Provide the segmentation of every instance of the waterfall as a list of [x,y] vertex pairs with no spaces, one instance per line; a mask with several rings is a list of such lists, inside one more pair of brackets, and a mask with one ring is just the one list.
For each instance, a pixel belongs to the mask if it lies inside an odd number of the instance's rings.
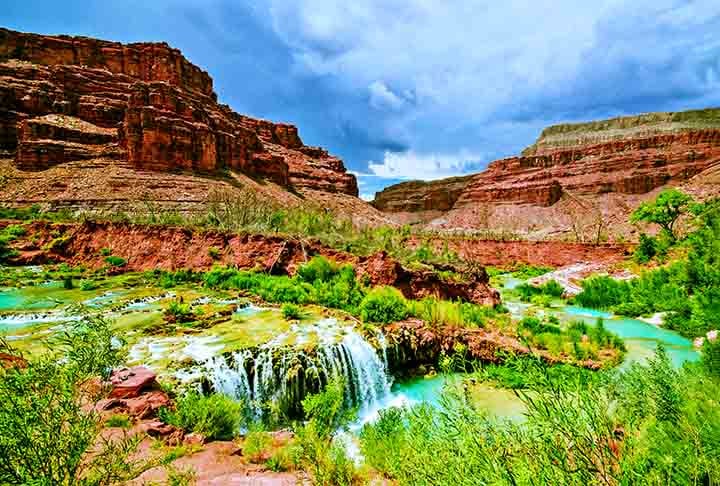
[[301,400],[308,394],[320,391],[329,380],[339,377],[345,382],[345,402],[347,406],[371,407],[389,393],[391,384],[387,368],[387,356],[384,336],[378,332],[377,339],[380,349],[376,350],[354,327],[339,324],[335,318],[323,319],[312,325],[294,326],[287,332],[253,350],[238,351],[228,356],[216,356],[204,362],[205,376],[214,390],[237,399],[247,400],[257,416],[262,415],[264,407],[271,403],[293,416],[301,412]]

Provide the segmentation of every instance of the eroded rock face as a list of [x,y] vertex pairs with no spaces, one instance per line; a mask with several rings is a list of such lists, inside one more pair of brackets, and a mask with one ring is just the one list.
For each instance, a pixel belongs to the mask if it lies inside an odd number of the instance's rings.
[[[215,173],[232,169],[288,187],[358,195],[356,178],[347,172],[342,161],[319,148],[304,146],[295,126],[246,117],[217,102],[210,76],[184,58],[180,52],[164,43],[121,44],[82,37],[35,35],[0,29],[0,150],[16,151],[16,166],[22,170],[41,170],[67,162],[109,156],[128,163],[140,170],[169,171],[182,170],[203,173]],[[47,122],[47,115],[60,115],[74,119],[78,129]]]
[[687,184],[690,192],[704,173],[720,165],[720,108],[677,113],[659,113],[581,124],[560,125],[546,129],[535,144],[524,151],[522,156],[493,161],[485,171],[472,176],[425,183],[410,182],[393,186],[377,194],[374,205],[384,211],[399,214],[426,214],[424,220],[438,227],[476,229],[504,229],[522,233],[532,233],[541,227],[545,232],[542,236],[565,235],[577,228],[577,222],[613,218],[626,221],[629,213],[639,202],[653,196],[664,187]]
[[[459,299],[485,305],[497,305],[500,301],[500,294],[489,285],[489,277],[483,268],[463,272],[447,267],[420,270],[404,268],[399,262],[384,252],[362,257],[329,248],[318,242],[289,239],[278,236],[267,236],[214,231],[195,231],[185,228],[89,222],[78,224],[55,224],[39,221],[28,225],[26,234],[14,241],[12,246],[20,252],[12,261],[21,264],[40,264],[49,261],[62,262],[99,268],[107,265],[99,249],[110,248],[114,254],[127,260],[127,264],[121,270],[138,271],[157,269],[176,270],[186,268],[197,270],[208,270],[218,264],[245,269],[261,268],[268,273],[283,275],[294,275],[300,265],[317,255],[354,267],[359,278],[366,279],[373,285],[390,285],[399,288],[407,298],[435,297],[452,300]],[[441,277],[441,272],[456,272],[462,278],[450,281]],[[209,248],[224,248],[217,260],[209,257]],[[68,241],[66,245],[48,244],[59,238]],[[8,222],[0,222],[0,227]]]

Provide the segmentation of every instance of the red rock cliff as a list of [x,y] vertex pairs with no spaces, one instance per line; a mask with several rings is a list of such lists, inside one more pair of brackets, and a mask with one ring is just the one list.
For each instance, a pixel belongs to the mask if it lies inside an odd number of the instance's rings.
[[[596,224],[606,226],[626,223],[628,213],[642,200],[652,196],[663,187],[681,185],[692,193],[695,185],[703,182],[704,174],[716,170],[720,164],[720,108],[677,113],[659,113],[581,124],[561,125],[546,129],[535,144],[524,151],[524,155],[492,162],[485,171],[471,176],[427,183],[405,183],[390,187],[377,194],[373,205],[384,211],[405,214],[428,212],[425,221],[440,227],[488,230],[493,229],[508,230],[521,233],[548,236],[578,233],[578,226]],[[716,193],[720,187],[714,184]]]
[[44,170],[53,165],[100,156],[126,160],[139,169],[167,171],[179,169],[207,173],[234,169],[255,177],[269,179],[283,186],[358,195],[355,176],[347,173],[341,160],[318,148],[305,146],[294,126],[255,119],[235,113],[226,105],[218,104],[210,76],[184,58],[180,51],[162,43],[143,43],[123,44],[81,37],[27,34],[0,28],[0,150],[16,152],[16,166],[23,170]]

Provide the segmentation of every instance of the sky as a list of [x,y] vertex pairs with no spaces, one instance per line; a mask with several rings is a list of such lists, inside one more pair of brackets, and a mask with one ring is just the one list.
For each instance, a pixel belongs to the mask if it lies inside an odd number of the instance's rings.
[[629,114],[720,106],[720,0],[440,0],[195,0],[1,0],[0,25],[11,29],[48,34],[75,34],[125,42],[166,41],[212,75],[220,101],[247,115],[297,124],[305,144],[323,146],[342,158],[359,179],[361,196],[370,200],[376,191],[403,180],[432,179],[481,171],[492,160],[517,154],[536,139],[543,127],[556,123],[597,119]]

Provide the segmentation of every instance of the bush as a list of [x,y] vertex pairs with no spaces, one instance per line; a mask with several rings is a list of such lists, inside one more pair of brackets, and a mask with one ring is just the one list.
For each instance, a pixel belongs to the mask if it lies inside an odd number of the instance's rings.
[[239,431],[244,419],[244,405],[222,394],[214,394],[207,396],[194,392],[190,392],[176,400],[175,410],[162,409],[159,415],[164,422],[191,432],[195,432],[203,435],[210,440],[228,440],[233,438]]
[[583,380],[577,375],[553,375],[556,366],[523,371],[529,391],[518,393],[526,408],[522,423],[502,422],[475,405],[460,387],[447,389],[438,407],[425,404],[381,412],[379,420],[363,427],[360,436],[361,450],[369,465],[398,485],[436,484],[716,484],[720,479],[720,472],[716,466],[720,428],[720,406],[714,398],[720,393],[720,383],[709,379],[691,367],[676,371],[666,357],[659,356],[644,366],[635,365],[629,372],[618,375],[605,375],[584,371],[595,379]]
[[431,326],[483,327],[484,327],[488,318],[495,316],[499,312],[491,307],[478,305],[466,302],[457,302],[445,301],[434,298],[426,298],[419,301],[407,301],[408,315],[421,319]]
[[546,305],[554,298],[558,298],[563,296],[565,290],[556,280],[550,280],[543,284],[538,286],[531,285],[527,283],[523,283],[517,286],[515,290],[519,295],[520,299],[524,302],[532,302],[534,297],[541,297],[537,300],[540,305]]
[[[102,443],[98,441],[100,429],[99,416],[86,404],[102,397],[85,384],[99,372],[107,377],[109,370],[123,360],[105,321],[98,319],[93,321],[80,323],[67,329],[50,352],[39,358],[26,361],[23,366],[0,368],[0,484],[64,485],[77,484],[119,484],[139,475],[138,464],[128,459],[138,443],[133,439],[123,439]],[[0,351],[13,356],[16,352],[0,339]],[[87,455],[92,447],[93,455]]]
[[10,243],[20,237],[26,235],[26,228],[20,225],[9,225],[0,231],[0,263],[8,259],[17,255],[17,252],[13,249],[9,247]]
[[658,243],[656,238],[642,233],[640,237],[639,243],[634,252],[634,258],[637,262],[642,264],[647,263],[657,255],[658,251]]
[[305,425],[297,429],[297,461],[303,468],[311,473],[313,484],[327,486],[345,486],[360,484],[358,473],[352,460],[348,458],[343,447],[334,441],[335,434],[353,420],[357,412],[344,407],[344,385],[342,381],[332,379],[321,393],[307,396],[302,403],[307,420]]
[[214,247],[209,247],[208,250],[208,255],[211,259],[215,260],[219,259],[220,255],[220,251],[218,248]]
[[127,429],[131,427],[131,423],[129,417],[124,414],[114,414],[108,418],[105,422],[105,427],[116,427],[120,428]]
[[300,279],[308,283],[313,284],[318,280],[324,282],[328,282],[337,274],[338,270],[335,264],[332,263],[323,256],[315,256],[307,263],[299,267],[297,272]]
[[97,289],[97,284],[91,280],[82,280],[80,283],[80,289],[84,291],[91,291]]
[[173,300],[164,310],[164,317],[166,321],[170,322],[185,323],[194,321],[196,317],[195,313],[189,304],[177,300]]
[[702,349],[702,363],[708,375],[715,377],[720,377],[720,339],[718,339],[718,330],[713,330],[708,332],[703,340]]
[[110,255],[105,258],[105,262],[110,266],[115,267],[123,267],[127,264],[127,260],[121,257]]
[[243,446],[242,450],[243,456],[247,457],[252,463],[260,463],[264,455],[268,452],[272,445],[272,437],[268,432],[262,431],[250,431],[245,437],[243,441]]
[[596,276],[583,281],[582,286],[583,290],[574,299],[575,302],[584,307],[600,309],[609,309],[617,305],[628,301],[630,297],[631,284],[625,281],[616,280],[610,277],[604,276]]
[[399,290],[392,287],[385,286],[376,288],[366,295],[360,304],[360,314],[363,321],[368,322],[383,324],[399,321],[405,319],[408,314],[408,308],[406,300]]
[[302,315],[300,307],[294,304],[287,303],[282,305],[281,310],[283,317],[287,320],[296,320],[300,319]]
[[541,286],[542,293],[554,297],[562,297],[565,291],[564,287],[555,280],[550,280]]

